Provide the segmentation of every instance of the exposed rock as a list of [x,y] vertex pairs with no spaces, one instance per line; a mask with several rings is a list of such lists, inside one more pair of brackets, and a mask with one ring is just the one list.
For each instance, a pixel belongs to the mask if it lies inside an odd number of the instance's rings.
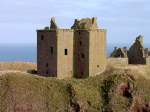
[[92,19],[88,18],[86,18],[79,20],[75,19],[74,25],[70,28],[73,29],[98,29],[97,20],[97,18],[93,17]]
[[146,64],[146,60],[147,56],[145,54],[145,50],[143,44],[143,36],[139,35],[136,39],[134,43],[130,48],[128,52],[128,60],[129,64]]
[[133,86],[130,85],[130,83],[121,83],[117,88],[117,94],[125,97],[131,99],[132,97]]
[[112,51],[111,57],[116,57],[127,58],[127,48],[126,47],[122,48],[119,48],[115,47],[113,53]]
[[80,106],[77,102],[77,100],[75,96],[76,96],[75,91],[71,84],[67,84],[67,91],[69,95],[69,97],[70,107],[69,112],[80,112]]
[[50,29],[58,29],[58,27],[55,21],[55,19],[56,18],[52,17],[50,23]]

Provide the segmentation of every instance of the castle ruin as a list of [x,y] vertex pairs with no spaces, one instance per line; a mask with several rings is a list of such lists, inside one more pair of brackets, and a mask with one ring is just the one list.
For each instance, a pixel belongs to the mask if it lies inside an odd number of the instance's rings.
[[114,47],[114,51],[111,53],[110,57],[119,58],[127,58],[127,48],[126,47],[120,48]]
[[134,43],[133,43],[129,49],[125,48],[127,47],[121,48],[119,48],[115,47],[113,52],[111,53],[110,57],[113,58],[122,58],[126,59],[126,58],[128,59],[126,63],[124,60],[125,63],[132,64],[141,64],[143,65],[148,64],[150,63],[150,59],[149,55],[150,57],[150,53],[148,49],[149,48],[144,48],[144,41],[143,39],[144,37],[140,35],[137,37],[136,38],[136,39]]
[[50,77],[67,78],[73,77],[80,78],[85,78],[90,76],[94,76],[104,71],[106,64],[106,30],[104,29],[98,29],[97,20],[96,18],[91,18],[93,19],[88,18],[80,20],[75,19],[74,25],[70,28],[72,29],[59,29],[57,25],[54,18],[52,18],[50,27],[51,28],[47,27],[46,28],[41,30],[37,30],[37,67],[38,73],[42,76]]
[[146,48],[145,50],[144,45],[143,36],[139,35],[140,36],[136,37],[136,39],[132,46],[130,48],[128,52],[128,63],[131,64],[146,64],[147,62],[146,61],[148,60],[146,60],[148,56],[148,49]]

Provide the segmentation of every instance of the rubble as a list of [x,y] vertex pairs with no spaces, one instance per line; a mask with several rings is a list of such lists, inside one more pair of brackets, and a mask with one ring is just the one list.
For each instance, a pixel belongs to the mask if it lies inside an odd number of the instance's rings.
[[92,19],[88,18],[83,19],[79,20],[75,19],[75,21],[72,27],[70,28],[73,29],[98,29],[97,20],[97,18],[93,17]]

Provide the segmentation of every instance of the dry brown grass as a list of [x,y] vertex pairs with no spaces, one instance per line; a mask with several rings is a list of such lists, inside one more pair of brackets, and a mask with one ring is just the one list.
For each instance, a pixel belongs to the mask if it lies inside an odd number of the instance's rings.
[[145,79],[150,79],[150,65],[129,65],[124,61],[127,60],[122,58],[118,59],[114,59],[110,58],[109,60],[108,58],[108,65],[107,69],[114,68],[114,69],[127,70],[131,70],[129,71],[133,72],[134,76],[138,78],[138,77],[142,77],[140,76],[147,78]]
[[35,64],[28,62],[0,62],[0,71],[26,71],[30,69],[36,69],[36,64]]
[[[111,110],[114,112],[129,112],[130,109],[135,109],[140,108],[135,100],[137,95],[143,93],[143,98],[145,102],[141,105],[145,105],[145,103],[150,102],[150,82],[148,74],[150,74],[150,66],[145,66],[137,65],[139,66],[127,65],[122,65],[108,64],[107,68],[105,72],[97,76],[84,79],[72,79],[68,80],[68,79],[61,80],[54,78],[47,78],[34,75],[25,72],[30,69],[35,69],[36,65],[29,63],[4,63],[4,66],[1,62],[2,67],[0,67],[4,75],[0,76],[0,112],[5,112],[8,108],[12,112],[24,112],[66,112],[70,110],[71,106],[71,101],[75,105],[79,105],[81,111],[92,112],[102,112],[102,110]],[[124,95],[126,92],[131,94],[129,98],[126,94]],[[118,91],[120,92],[123,94],[118,94]]]

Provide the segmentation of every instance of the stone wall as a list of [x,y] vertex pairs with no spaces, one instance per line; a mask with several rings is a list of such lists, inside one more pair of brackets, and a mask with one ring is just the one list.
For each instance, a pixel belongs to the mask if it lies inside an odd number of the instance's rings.
[[74,33],[74,49],[75,47],[74,56],[74,76],[78,78],[83,78],[88,77],[89,71],[89,35],[90,37],[89,32],[88,30],[76,30]]
[[146,64],[149,65],[150,65],[150,57],[149,55],[146,59]]
[[105,70],[106,62],[106,30],[90,30],[89,33],[90,31],[89,44],[89,76],[94,76],[104,71]]
[[145,54],[145,49],[143,45],[143,38],[140,34],[140,36],[138,36],[132,46],[129,48],[128,53],[128,60],[129,58],[128,63],[131,64],[146,64],[146,58],[147,58]]
[[[57,30],[52,30],[42,31],[38,31],[37,35],[37,56],[38,74],[42,75],[43,76],[52,76],[60,78],[72,77],[73,71],[73,30],[61,29]],[[67,52],[67,54],[64,53]],[[44,39],[41,39],[42,38]]]
[[108,58],[107,61],[107,65],[115,65],[116,67],[116,65],[120,66],[124,66],[128,65],[128,58]]
[[105,70],[106,64],[106,31],[104,30],[95,29],[93,30],[76,30],[75,33],[75,40],[74,44],[75,48],[74,56],[74,73],[75,77],[82,78],[88,77],[91,76],[95,76],[95,75],[100,73]]
[[56,30],[39,30],[37,33],[37,56],[38,74],[42,75],[43,76],[52,76],[60,78],[69,78],[74,76],[78,78],[83,78],[91,76],[94,76],[99,73],[103,71],[104,71],[106,64],[106,32],[107,31],[98,29],[88,30],[78,30],[62,29],[58,29]]
[[56,76],[57,74],[57,34],[56,30],[44,31],[45,30],[41,31],[38,31],[37,34],[37,66],[38,74],[39,74],[43,76]]
[[57,57],[57,70],[58,78],[69,78],[73,76],[73,49],[74,51],[73,46],[73,37],[74,33],[73,30],[65,29],[61,29],[57,30],[57,49],[58,47],[57,54],[58,54]]

